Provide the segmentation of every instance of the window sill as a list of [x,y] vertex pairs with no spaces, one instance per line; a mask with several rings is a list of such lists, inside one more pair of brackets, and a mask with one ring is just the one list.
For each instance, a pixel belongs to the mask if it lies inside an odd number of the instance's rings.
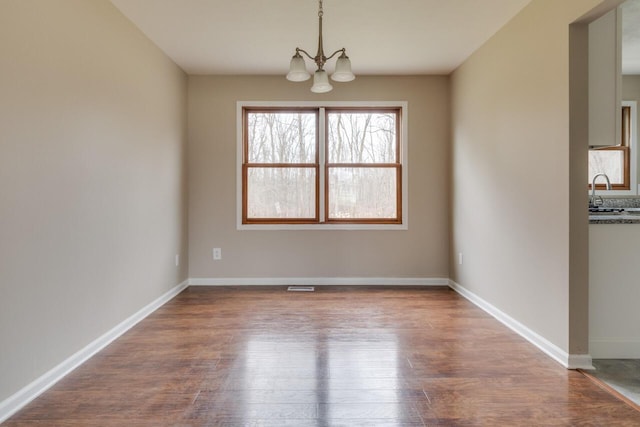
[[408,230],[408,224],[403,224],[237,224],[237,230],[242,231],[285,231],[308,230],[318,231],[325,230],[370,231],[403,231]]

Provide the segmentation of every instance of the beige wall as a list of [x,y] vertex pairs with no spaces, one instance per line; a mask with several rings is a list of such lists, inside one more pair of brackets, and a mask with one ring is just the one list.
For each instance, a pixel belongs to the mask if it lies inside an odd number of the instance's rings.
[[[452,106],[453,116],[451,205],[452,209],[451,276],[456,281],[568,353],[583,354],[588,353],[588,297],[586,195],[583,184],[586,173],[586,133],[578,147],[569,144],[569,25],[601,2],[594,0],[534,0],[452,75]],[[464,265],[457,265],[455,255],[464,252]],[[583,121],[577,125],[584,129],[587,123]]]
[[[186,76],[106,0],[3,0],[0,4],[0,384],[0,402],[187,278],[186,273]],[[181,254],[182,267],[175,267],[174,254]]]
[[[447,217],[449,114],[449,81],[447,77],[360,77],[348,84],[335,84],[335,88],[330,94],[318,95],[310,93],[310,82],[290,83],[281,76],[263,77],[229,77],[189,76],[189,226],[190,278],[360,277],[391,278],[448,277],[448,221]],[[409,101],[409,231],[237,231],[236,223],[236,101],[280,101],[341,100],[356,101],[378,100]],[[222,247],[222,261],[213,262],[211,253],[213,247]]]
[[640,103],[640,75],[624,75],[622,79],[622,97],[624,101],[636,101]]

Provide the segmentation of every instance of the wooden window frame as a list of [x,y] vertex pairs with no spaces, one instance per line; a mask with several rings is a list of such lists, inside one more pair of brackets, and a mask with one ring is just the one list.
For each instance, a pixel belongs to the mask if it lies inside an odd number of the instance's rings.
[[[243,137],[242,150],[243,154],[242,169],[242,218],[243,224],[313,224],[318,223],[320,216],[319,198],[320,188],[320,166],[319,153],[320,149],[319,130],[319,113],[317,109],[301,107],[283,108],[274,107],[266,108],[262,107],[256,108],[246,106],[243,110]],[[249,161],[249,151],[248,146],[249,142],[248,121],[247,117],[249,113],[272,113],[270,112],[285,113],[313,112],[315,116],[315,154],[313,163],[254,163]],[[248,174],[250,168],[275,169],[283,168],[300,169],[313,169],[315,173],[315,214],[313,218],[248,218]]]
[[[325,200],[325,222],[330,224],[349,223],[364,224],[368,223],[375,224],[402,224],[402,170],[401,133],[402,109],[398,107],[393,108],[365,107],[358,108],[350,107],[334,107],[332,108],[325,108],[325,135],[324,148],[326,161],[324,165],[325,171],[325,192],[324,196]],[[331,218],[329,214],[329,199],[331,190],[329,184],[329,170],[333,168],[392,168],[396,170],[396,218],[361,218],[353,219]],[[395,114],[395,148],[396,158],[394,163],[331,163],[328,161],[329,157],[328,129],[329,123],[328,117],[330,113],[349,113],[352,112],[360,112],[379,113],[384,114],[391,113]]]
[[[239,174],[239,201],[238,206],[240,214],[238,225],[239,229],[251,229],[252,226],[265,227],[273,229],[285,229],[303,227],[300,229],[397,229],[407,229],[405,180],[406,176],[406,142],[402,133],[406,130],[406,102],[382,102],[375,106],[336,102],[323,104],[309,103],[292,103],[293,107],[275,103],[271,105],[249,105],[265,103],[250,103],[238,102],[238,110],[241,126],[239,130],[241,134],[239,156],[241,168]],[[316,111],[316,155],[314,164],[264,163],[249,163],[248,138],[248,114],[252,112],[297,112],[300,111]],[[394,163],[334,163],[328,163],[328,154],[329,144],[327,140],[328,114],[338,112],[391,112],[395,113],[395,130],[396,158]],[[314,169],[316,181],[315,218],[248,218],[248,170],[259,167],[271,167],[275,168],[290,167],[309,167]],[[394,168],[396,172],[396,218],[361,218],[355,219],[329,218],[329,171],[331,167],[382,168]]]
[[[631,110],[631,106],[622,106],[621,123],[621,140],[619,146],[605,147],[592,149],[592,151],[618,151],[623,152],[623,183],[617,183],[611,184],[611,190],[631,190],[631,154],[631,140],[632,136],[631,131],[631,122],[632,124]],[[598,182],[595,186],[596,190],[606,190],[606,184]],[[588,182],[588,189],[591,190],[592,184]]]

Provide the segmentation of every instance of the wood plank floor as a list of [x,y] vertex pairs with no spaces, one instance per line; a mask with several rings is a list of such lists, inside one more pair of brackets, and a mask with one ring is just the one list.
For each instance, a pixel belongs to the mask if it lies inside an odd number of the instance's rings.
[[565,369],[453,291],[443,288],[320,287],[314,292],[286,292],[284,287],[236,288],[191,287],[184,291],[7,421],[5,426],[452,426],[626,426],[640,426],[640,413],[608,394],[578,372]]

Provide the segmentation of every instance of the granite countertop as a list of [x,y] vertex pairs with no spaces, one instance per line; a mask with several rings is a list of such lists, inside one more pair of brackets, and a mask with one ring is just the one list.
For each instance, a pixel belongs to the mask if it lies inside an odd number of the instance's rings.
[[604,199],[603,202],[602,208],[623,209],[625,210],[621,212],[599,213],[594,215],[592,214],[589,215],[589,224],[640,224],[640,198],[617,198],[615,199]]
[[633,214],[625,214],[624,212],[620,214],[604,215],[606,214],[589,215],[589,224],[640,224],[640,214],[637,213]]

